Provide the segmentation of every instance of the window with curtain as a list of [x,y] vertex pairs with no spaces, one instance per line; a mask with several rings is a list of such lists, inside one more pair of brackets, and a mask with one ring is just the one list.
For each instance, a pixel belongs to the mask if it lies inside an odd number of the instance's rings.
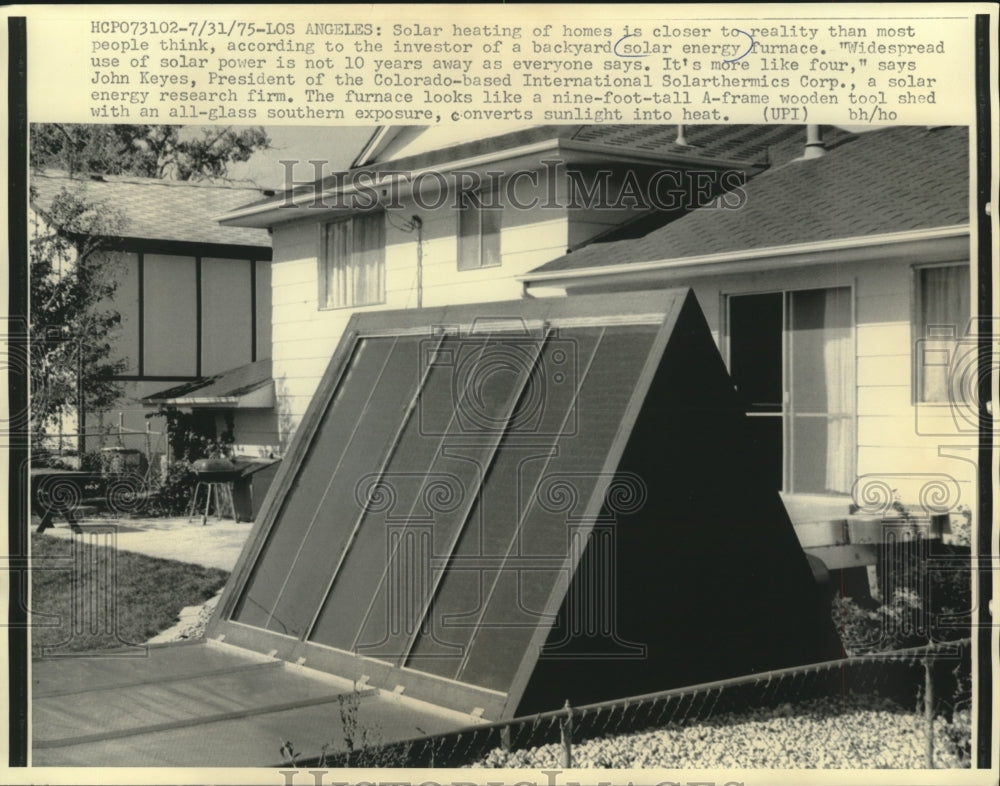
[[855,467],[855,356],[851,288],[842,287],[729,296],[729,369],[748,413],[748,425],[764,477],[773,488],[792,493],[847,494],[853,486]]
[[500,234],[502,219],[502,210],[499,206],[485,207],[480,197],[473,195],[463,195],[462,206],[459,211],[458,254],[458,270],[470,270],[501,265],[500,246]]
[[965,333],[970,317],[969,267],[966,263],[916,268],[916,300],[914,334],[915,401],[927,403],[949,402],[949,364],[957,348],[957,343]]
[[854,479],[855,352],[852,322],[851,291],[849,287],[790,292],[788,296],[788,319],[789,435],[790,489],[797,492],[846,494],[850,492]]
[[320,308],[336,308],[353,307],[383,303],[385,299],[385,253],[384,216],[380,212],[355,216],[351,218],[326,224],[324,228],[320,276],[321,293]]

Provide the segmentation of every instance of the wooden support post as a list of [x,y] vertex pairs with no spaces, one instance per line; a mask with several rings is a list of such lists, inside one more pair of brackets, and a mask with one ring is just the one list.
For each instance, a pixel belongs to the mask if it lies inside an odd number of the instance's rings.
[[572,740],[572,709],[567,699],[564,706],[566,717],[561,721],[560,730],[562,749],[562,767],[565,769],[573,769]]
[[925,675],[925,681],[924,700],[926,741],[925,756],[925,766],[929,769],[934,769],[934,705],[933,658],[929,653],[924,659]]

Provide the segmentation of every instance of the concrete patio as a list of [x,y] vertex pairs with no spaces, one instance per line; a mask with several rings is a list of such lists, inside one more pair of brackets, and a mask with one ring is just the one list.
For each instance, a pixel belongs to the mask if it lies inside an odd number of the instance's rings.
[[[84,518],[78,523],[85,537],[90,533],[111,533],[116,549],[231,571],[253,526],[252,522],[236,522],[231,519],[210,517],[203,527],[200,515],[189,521],[187,517],[153,518]],[[63,519],[45,531],[42,536],[69,539],[77,536]]]

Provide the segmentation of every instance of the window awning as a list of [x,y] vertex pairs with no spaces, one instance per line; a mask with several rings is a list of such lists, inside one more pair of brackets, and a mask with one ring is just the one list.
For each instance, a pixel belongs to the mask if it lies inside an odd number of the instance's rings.
[[275,401],[271,359],[254,362],[210,376],[203,377],[147,396],[142,399],[143,403],[150,406],[163,405],[206,408],[245,408],[268,409],[274,407]]

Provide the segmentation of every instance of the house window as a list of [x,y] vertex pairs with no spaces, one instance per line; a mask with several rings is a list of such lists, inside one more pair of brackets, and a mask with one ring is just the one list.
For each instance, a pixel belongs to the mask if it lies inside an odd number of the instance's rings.
[[481,195],[473,194],[462,194],[462,206],[459,211],[458,254],[458,270],[471,270],[501,265],[500,236],[503,209],[491,201],[488,207],[483,204]]
[[770,487],[794,493],[849,493],[854,480],[855,358],[850,287],[743,295],[728,297],[728,322],[730,374],[748,412],[751,437],[762,469]]
[[958,342],[964,334],[970,318],[969,266],[965,264],[951,264],[916,268],[915,274],[914,377],[914,390],[916,402],[937,403],[950,401],[950,368],[958,349]]
[[355,216],[349,219],[329,223],[324,226],[320,265],[320,308],[355,307],[383,303],[385,299],[385,259],[384,216],[380,212]]

